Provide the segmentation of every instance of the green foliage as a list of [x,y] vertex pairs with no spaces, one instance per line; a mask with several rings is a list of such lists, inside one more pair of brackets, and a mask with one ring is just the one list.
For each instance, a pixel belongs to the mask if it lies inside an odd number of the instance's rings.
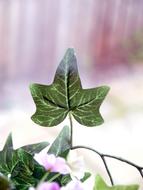
[[[41,166],[34,160],[33,155],[36,153],[38,153],[49,144],[48,142],[44,142],[25,146],[15,150],[13,148],[12,137],[11,133],[7,139],[7,140],[3,149],[0,153],[0,173],[1,173],[6,176],[10,176],[10,179],[13,185],[15,186],[16,190],[26,190],[31,186],[36,186],[46,173],[45,169]],[[51,146],[48,153],[50,154],[54,154],[57,156],[63,156],[65,159],[70,149],[70,136],[69,127],[65,126]],[[61,174],[61,177],[57,180],[61,179],[61,183],[67,183],[65,182],[71,180],[72,179],[68,177],[64,178]],[[45,179],[49,180],[56,174],[52,173]],[[5,181],[0,178],[0,182],[2,187],[2,183],[6,182],[6,179]]]
[[70,175],[66,175],[62,177],[61,181],[61,185],[64,186],[70,182],[72,180]]
[[49,143],[47,142],[42,142],[40,143],[32,144],[24,146],[21,148],[30,154],[33,155],[36,153],[38,153],[49,145]]
[[91,175],[91,173],[87,172],[85,172],[84,176],[81,180],[81,182],[83,182],[87,180]]
[[[33,145],[23,147],[16,150],[13,149],[12,138],[11,133],[8,138],[2,151],[0,151],[0,173],[1,173],[6,176],[10,176],[10,179],[13,184],[16,188],[18,190],[26,190],[30,186],[37,184],[41,178],[42,178],[46,171],[45,170],[45,169],[36,162],[33,157],[33,154],[39,152],[41,149],[42,148],[46,147],[48,143],[41,143]],[[27,149],[27,153],[26,151]]]
[[96,177],[94,189],[92,190],[138,190],[139,188],[139,186],[137,185],[116,185],[111,187],[107,185],[106,184],[102,178],[98,175]]
[[[73,49],[68,49],[65,55],[57,69],[53,83],[50,85],[32,84],[30,88],[33,99],[36,105],[36,111],[32,118],[34,122],[40,125],[50,127],[57,125],[63,121],[66,117],[68,113],[73,115],[73,116],[80,124],[91,127],[99,125],[103,123],[103,119],[99,111],[101,105],[109,90],[109,87],[105,86],[89,89],[82,89],[80,78],[78,73],[76,56]],[[18,149],[14,150],[12,140],[12,135],[10,134],[8,138],[2,151],[0,151],[0,190],[28,190],[30,186],[36,187],[39,182],[46,181],[56,181],[60,186],[64,186],[72,180],[70,174],[64,175],[58,173],[47,171],[33,159],[34,154],[39,152],[49,145],[49,143],[45,142],[24,146]],[[67,125],[62,130],[49,149],[48,154],[53,154],[56,156],[60,156],[66,159],[69,152],[72,148],[72,133]],[[139,186],[137,185],[130,185],[126,186],[124,185],[108,186],[99,175],[96,177],[95,184],[93,190],[138,190]],[[92,175],[86,171],[84,176],[81,180],[82,183]],[[72,123],[71,128],[72,130]]]
[[71,147],[70,142],[70,134],[69,127],[67,126],[65,126],[60,133],[51,146],[48,152],[49,154],[53,154],[57,156],[61,156],[66,157]]
[[16,150],[13,150],[12,140],[11,133],[7,139],[6,143],[2,151],[0,151],[0,173],[2,173],[2,174],[7,176],[9,173],[10,175],[15,165],[17,164],[18,160],[18,154]]
[[69,111],[79,123],[86,126],[95,126],[99,125],[103,123],[103,119],[99,111],[100,106],[103,101],[109,90],[109,87],[105,86],[89,89],[82,89],[82,87],[78,72],[77,66],[77,62],[75,54],[73,49],[68,49],[64,57],[60,63],[57,69],[53,83],[53,84],[49,85],[33,84],[30,87],[31,92],[34,101],[36,105],[36,113],[32,116],[32,120],[39,125],[44,126],[51,127],[57,125],[63,121],[66,117]]

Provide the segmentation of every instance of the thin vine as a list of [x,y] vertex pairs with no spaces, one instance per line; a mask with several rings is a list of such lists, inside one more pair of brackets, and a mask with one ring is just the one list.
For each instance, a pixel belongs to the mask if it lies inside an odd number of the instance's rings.
[[98,154],[101,159],[102,160],[107,173],[111,183],[111,185],[114,185],[113,178],[110,171],[106,161],[106,158],[110,158],[118,160],[134,167],[135,167],[143,179],[143,167],[139,166],[140,165],[134,164],[134,163],[130,161],[120,157],[114,156],[108,154],[104,154],[94,149],[87,146],[77,145],[79,146],[73,146],[73,124],[71,115],[69,114],[70,123],[71,133],[71,150],[80,149],[86,149],[92,151],[97,154]]

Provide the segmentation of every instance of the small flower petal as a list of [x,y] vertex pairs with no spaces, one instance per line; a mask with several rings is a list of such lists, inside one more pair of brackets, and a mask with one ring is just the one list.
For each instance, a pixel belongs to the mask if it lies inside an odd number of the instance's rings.
[[66,186],[61,188],[60,190],[86,190],[83,185],[79,180],[74,180],[70,182],[69,182]]
[[77,156],[76,152],[70,151],[69,156],[68,154],[67,162],[70,169],[71,178],[73,175],[73,177],[77,177],[78,179],[82,179],[84,177],[85,167],[84,160],[82,156]]
[[60,157],[57,157],[53,154],[48,154],[44,151],[39,152],[41,153],[35,154],[34,159],[48,171],[54,172],[58,172],[62,174],[68,174],[69,172],[69,168],[67,164],[66,163],[65,159]]
[[55,164],[53,168],[53,172],[58,172],[64,174],[68,174],[69,172],[69,168],[67,164],[66,163],[65,159],[61,158],[62,157],[57,157],[56,160]]
[[35,190],[60,190],[60,188],[58,184],[54,182],[52,183],[45,182],[41,184],[37,187],[37,189]]

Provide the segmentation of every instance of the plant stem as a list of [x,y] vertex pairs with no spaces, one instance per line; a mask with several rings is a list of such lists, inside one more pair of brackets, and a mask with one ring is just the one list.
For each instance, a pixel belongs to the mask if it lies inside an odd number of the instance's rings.
[[69,115],[70,127],[70,143],[72,149],[73,143],[73,126],[71,113],[69,111]]
[[91,150],[92,151],[99,155],[103,162],[108,175],[112,186],[113,185],[114,185],[112,177],[108,167],[106,161],[104,157],[104,155],[93,149],[89,147],[83,146],[75,146],[71,148],[74,149],[81,149],[79,148],[84,149]]
[[71,150],[74,149],[83,148],[91,150],[98,154],[101,158],[104,164],[106,170],[110,179],[112,186],[113,184],[113,180],[110,172],[108,167],[106,163],[106,161],[104,157],[105,156],[103,156],[97,151],[91,148],[83,146],[73,146],[73,126],[71,113],[69,111],[69,115],[70,127],[70,138]]
[[112,186],[113,184],[114,186],[114,183],[110,172],[107,164],[104,156],[101,155],[101,158],[103,162],[108,175]]
[[[48,180],[49,184],[51,182],[61,175],[62,174],[58,173],[57,174],[52,177],[52,178]],[[45,173],[45,174],[40,181],[40,183],[44,182],[48,176],[49,174],[49,172]]]
[[115,159],[130,165],[136,168],[140,174],[143,179],[143,167],[137,165],[132,162],[129,161],[123,158],[118,157],[106,154],[103,154],[99,152],[92,148],[85,146],[73,146],[73,126],[71,113],[69,111],[70,130],[70,140],[71,150],[78,149],[85,149],[90,150],[94,152],[99,155],[102,160],[104,165],[109,178],[112,186],[113,185],[114,185],[113,179],[108,167],[108,166],[105,159],[106,157],[109,158]]
[[49,183],[52,182],[62,174],[59,173],[55,175],[50,179],[48,181]]
[[48,177],[49,173],[50,172],[46,172],[44,176],[41,178],[40,183],[44,182],[47,177]]
[[104,157],[112,158],[120,161],[132,166],[136,168],[142,177],[143,179],[143,171],[142,173],[143,167],[137,165],[132,162],[120,157],[112,156],[113,155],[104,154]]
[[143,167],[137,165],[132,162],[129,161],[123,158],[110,155],[106,154],[103,154],[89,147],[85,146],[75,146],[71,148],[74,149],[81,149],[79,148],[84,149],[90,150],[94,152],[100,156],[103,162],[107,172],[110,179],[110,181],[112,185],[114,184],[113,181],[112,177],[106,162],[105,157],[112,158],[128,164],[136,168],[142,177],[143,179],[143,171],[142,173]]

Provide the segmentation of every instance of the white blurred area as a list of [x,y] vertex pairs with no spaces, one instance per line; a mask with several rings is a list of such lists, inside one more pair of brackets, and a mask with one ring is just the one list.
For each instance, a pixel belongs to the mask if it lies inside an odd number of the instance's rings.
[[[81,78],[83,84],[83,88],[87,88],[102,85],[109,85],[111,89],[101,108],[101,112],[105,121],[104,125],[93,128],[88,128],[80,125],[74,121],[74,144],[90,146],[101,152],[125,158],[139,165],[143,165],[143,145],[142,141],[143,127],[143,41],[143,0],[115,0],[60,0],[1,0],[0,3],[0,148],[2,148],[8,135],[11,130],[13,135],[15,148],[28,144],[46,140],[52,142],[64,125],[69,124],[68,119],[58,126],[51,128],[46,128],[40,127],[32,122],[30,116],[35,112],[35,106],[30,94],[28,87],[29,84],[35,82],[47,84],[52,82],[56,67],[68,47],[74,47],[76,51],[79,62],[78,66]],[[111,172],[115,183],[140,183],[143,190],[143,182],[137,170],[129,166],[118,161],[108,159]],[[79,153],[84,155],[87,168],[95,174],[100,173],[109,183],[109,180],[102,162],[97,155],[88,151],[80,150]]]

